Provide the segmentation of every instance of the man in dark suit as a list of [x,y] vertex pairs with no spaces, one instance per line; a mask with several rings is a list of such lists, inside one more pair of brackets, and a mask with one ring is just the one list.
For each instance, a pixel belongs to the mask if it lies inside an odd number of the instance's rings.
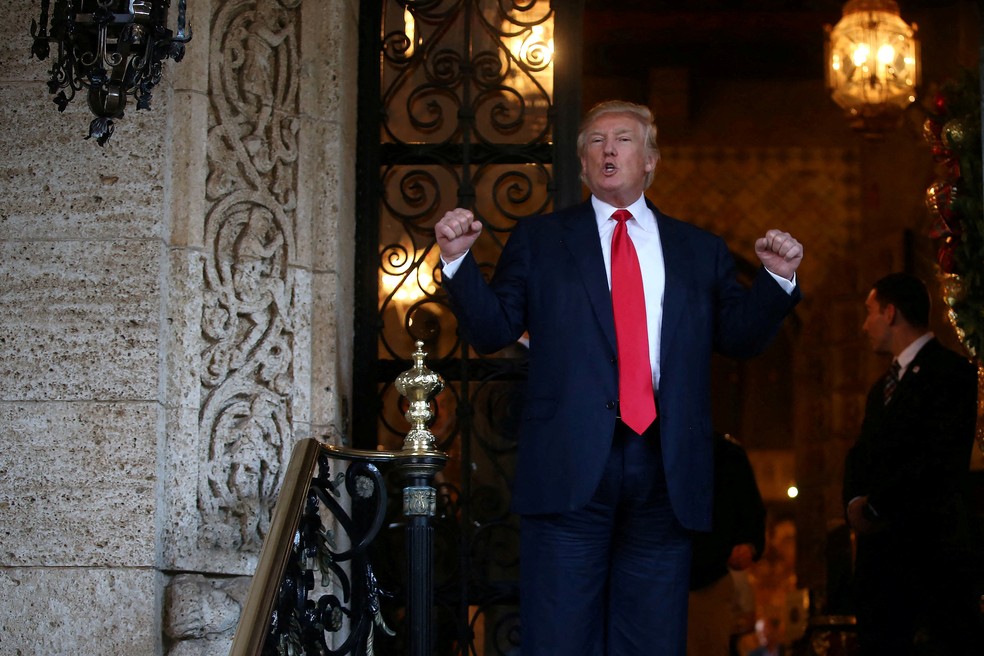
[[930,300],[924,284],[914,276],[896,272],[877,281],[865,301],[867,314],[863,327],[876,353],[893,356],[893,368],[869,390],[860,436],[846,458],[843,498],[849,525],[856,531],[855,598],[859,642],[864,656],[926,654],[954,656],[982,653],[983,646],[974,635],[980,621],[973,594],[973,558],[965,491],[975,430],[977,387],[975,368],[966,358],[942,346],[928,329]]
[[712,489],[712,436],[709,376],[712,349],[740,358],[763,350],[799,297],[793,276],[802,258],[802,246],[787,233],[772,229],[754,245],[764,266],[749,290],[736,281],[733,258],[720,238],[662,214],[642,195],[651,182],[659,158],[655,127],[647,107],[614,101],[595,107],[585,118],[577,141],[583,179],[593,196],[587,203],[518,222],[503,250],[491,282],[487,283],[469,250],[483,228],[468,209],[449,210],[434,228],[444,265],[442,277],[464,336],[479,352],[493,352],[514,342],[526,330],[529,334],[529,371],[511,507],[521,516],[521,618],[523,655],[684,655],[690,554],[689,531],[710,529]]

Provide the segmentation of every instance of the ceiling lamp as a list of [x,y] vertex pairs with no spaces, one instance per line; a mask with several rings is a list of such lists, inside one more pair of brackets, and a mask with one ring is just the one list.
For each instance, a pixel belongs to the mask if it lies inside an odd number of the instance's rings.
[[191,31],[185,26],[186,0],[179,0],[175,33],[167,27],[170,0],[54,0],[54,11],[49,15],[51,0],[40,0],[40,20],[32,21],[31,34],[34,39],[32,55],[43,61],[55,50],[47,88],[59,110],[63,111],[79,90],[86,89],[89,108],[96,117],[91,121],[88,138],[94,138],[102,147],[114,132],[114,119],[123,118],[128,96],[133,96],[138,110],[150,108],[153,87],[161,81],[165,58],[180,61],[184,54],[184,46],[191,38]]
[[915,90],[920,76],[919,44],[915,35],[917,26],[910,26],[901,19],[897,3],[893,0],[850,0],[844,5],[842,19],[832,28],[827,25],[826,62],[826,80],[834,101],[845,110],[852,127],[874,140],[900,124],[903,110],[915,100]]

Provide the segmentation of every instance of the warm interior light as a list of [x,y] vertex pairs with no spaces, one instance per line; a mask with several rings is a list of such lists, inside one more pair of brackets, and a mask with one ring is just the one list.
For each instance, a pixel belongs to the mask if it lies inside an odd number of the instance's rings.
[[895,58],[895,49],[889,44],[882,44],[878,51],[878,63],[884,66],[890,66]]
[[532,26],[529,34],[522,42],[519,49],[518,57],[521,61],[530,62],[535,62],[537,68],[544,68],[553,62],[554,48],[554,43],[552,38],[547,37],[545,28],[542,24]]
[[900,18],[897,3],[892,0],[849,0],[844,6],[842,19],[832,28],[827,25],[827,83],[834,101],[843,108],[851,119],[852,126],[870,136],[877,136],[900,121],[902,111],[913,102],[920,72],[918,44],[915,25],[909,26]]
[[514,88],[530,102],[535,104],[551,97],[553,88],[553,65],[555,56],[553,34],[553,19],[548,17],[552,11],[546,2],[535,14],[526,16],[523,22],[517,22],[512,18],[505,18],[501,25],[503,45],[507,48],[515,64],[505,63],[505,67],[509,72],[507,76],[508,84]]
[[869,46],[865,42],[857,45],[853,52],[852,61],[856,67],[861,67],[866,63],[869,55]]
[[437,286],[434,280],[434,265],[426,260],[417,262],[417,255],[412,248],[403,243],[403,252],[410,256],[405,257],[401,263],[380,271],[379,284],[380,304],[390,298],[402,315],[411,306],[428,296],[436,293]]
[[415,19],[409,7],[406,7],[404,14],[404,32],[406,35],[408,41],[408,45],[404,55],[407,59],[412,56],[415,48],[416,33],[415,26]]
[[799,492],[797,487],[794,485],[790,485],[787,490],[787,496],[792,499],[797,497]]

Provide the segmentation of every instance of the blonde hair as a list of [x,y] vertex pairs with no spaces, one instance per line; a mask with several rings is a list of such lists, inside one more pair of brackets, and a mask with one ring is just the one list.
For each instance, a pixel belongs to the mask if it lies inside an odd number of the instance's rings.
[[[655,164],[658,165],[660,158],[660,153],[657,141],[657,128],[651,110],[644,105],[618,100],[609,100],[597,104],[589,110],[581,122],[577,138],[577,150],[579,158],[582,157],[586,143],[588,128],[600,117],[607,114],[622,114],[637,119],[646,131],[646,147],[655,158]],[[647,174],[645,182],[646,189],[650,186],[655,174],[656,166]],[[583,170],[581,176],[583,180]]]

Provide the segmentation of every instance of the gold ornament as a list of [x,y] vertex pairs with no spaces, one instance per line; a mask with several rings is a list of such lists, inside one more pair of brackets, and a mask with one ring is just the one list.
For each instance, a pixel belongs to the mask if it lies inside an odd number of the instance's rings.
[[[939,275],[943,295],[943,299],[947,306],[951,308],[965,299],[966,291],[963,280],[960,275],[952,273]],[[951,321],[955,317],[950,317]]]
[[941,133],[943,143],[949,148],[957,150],[967,141],[967,129],[963,119],[951,119],[944,124]]

